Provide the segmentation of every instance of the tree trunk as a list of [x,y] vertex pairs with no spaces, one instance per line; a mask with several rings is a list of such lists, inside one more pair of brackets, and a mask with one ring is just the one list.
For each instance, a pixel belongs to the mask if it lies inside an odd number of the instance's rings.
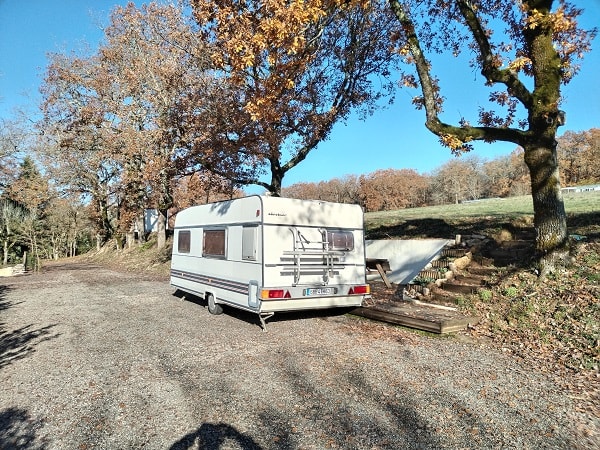
[[33,270],[37,273],[40,269],[40,262],[39,251],[35,234],[35,231],[32,231],[32,236],[31,234],[30,239],[31,249],[33,253]]
[[270,195],[277,197],[281,196],[282,181],[284,177],[286,172],[281,166],[279,159],[278,158],[269,158],[271,169],[271,181],[268,187]]
[[133,247],[135,239],[135,232],[130,230],[126,234],[126,245],[128,249],[134,248]]
[[8,220],[7,220],[4,231],[6,232],[6,236],[4,241],[3,250],[4,254],[3,255],[3,264],[5,267],[8,263],[8,252],[10,248],[12,245],[9,247],[8,243],[11,232],[10,226]]
[[8,262],[8,236],[5,240],[4,238],[3,249],[3,265],[6,266]]
[[163,249],[166,245],[166,216],[167,212],[164,210],[158,209],[157,230],[157,249]]
[[536,233],[535,245],[541,277],[554,271],[557,265],[563,265],[567,262],[568,252],[568,242],[566,216],[560,182],[556,146],[556,142],[548,146],[532,145],[525,147],[525,161],[530,171],[534,216],[534,225]]
[[111,222],[108,210],[108,201],[105,197],[101,197],[97,196],[97,207],[101,218],[100,225],[101,229],[100,234],[102,237],[102,243],[106,242],[113,236],[113,231]]
[[58,245],[59,247],[58,238],[54,235],[56,234],[52,233],[50,241],[51,241],[51,245],[52,259],[54,260],[58,260],[59,258],[59,252]]
[[145,218],[142,216],[138,216],[135,220],[134,230],[134,234],[138,234],[134,238],[137,239],[138,243],[145,242],[146,242],[146,237],[145,222]]

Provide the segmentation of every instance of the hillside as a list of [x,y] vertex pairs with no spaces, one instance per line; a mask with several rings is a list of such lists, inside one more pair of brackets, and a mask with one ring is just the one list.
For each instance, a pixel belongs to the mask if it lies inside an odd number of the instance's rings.
[[128,272],[144,272],[149,278],[163,278],[167,282],[169,275],[172,244],[172,240],[168,238],[166,247],[161,250],[157,249],[156,244],[156,239],[151,237],[149,241],[138,246],[121,250],[117,250],[115,243],[108,243],[99,251],[93,251],[81,256],[77,257],[97,264],[111,267]]
[[[514,232],[525,231],[532,231],[533,219],[533,206],[531,196],[514,197],[482,200],[455,205],[445,205],[389,211],[365,213],[366,231],[371,239],[394,238],[417,238],[422,237],[451,238],[458,234],[484,234],[491,237],[498,236],[504,231]],[[598,240],[600,236],[600,191],[585,193],[570,193],[563,195],[568,218],[569,233],[586,236],[589,241]]]
[[[596,411],[600,411],[599,390],[600,336],[600,192],[569,194],[564,197],[568,218],[568,230],[573,245],[571,266],[541,282],[532,269],[532,248],[523,256],[513,258],[497,268],[487,278],[485,287],[475,294],[458,297],[459,306],[466,314],[479,316],[482,320],[465,334],[471,339],[493,343],[506,352],[527,360],[544,371],[555,376],[557,383],[565,385],[579,396],[595,405]],[[463,204],[366,214],[366,227],[370,239],[403,238],[451,238],[459,234],[463,235],[478,234],[491,237],[491,247],[499,247],[514,240],[534,238],[532,201],[529,196],[504,199],[493,199]],[[489,246],[481,251],[494,252]]]

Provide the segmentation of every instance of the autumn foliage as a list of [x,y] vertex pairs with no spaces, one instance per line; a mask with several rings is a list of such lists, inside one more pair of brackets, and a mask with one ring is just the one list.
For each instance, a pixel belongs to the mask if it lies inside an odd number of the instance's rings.
[[106,41],[95,55],[87,57],[59,55],[52,55],[43,88],[44,100],[43,106],[44,121],[40,124],[48,140],[44,157],[51,171],[62,184],[72,191],[91,196],[100,235],[105,240],[116,234],[126,234],[146,207],[160,210],[165,227],[166,211],[174,205],[173,193],[181,179],[187,175],[194,163],[190,155],[189,137],[181,132],[181,107],[191,95],[207,94],[202,89],[211,79],[208,52],[198,40],[192,24],[176,6],[151,3],[138,9],[132,4],[114,9],[110,24],[105,31]]
[[[195,142],[196,153],[203,164],[211,170],[233,180],[238,184],[253,184],[261,186],[274,195],[279,195],[285,174],[296,166],[327,137],[335,123],[346,118],[355,110],[364,115],[376,108],[380,99],[393,93],[395,87],[390,75],[399,60],[391,51],[391,31],[395,26],[395,21],[384,1],[309,0],[297,1],[266,0],[258,2],[191,0],[192,10],[204,41],[210,43],[212,62],[231,94],[226,101],[226,109],[195,117],[187,123],[192,134],[203,137]],[[206,154],[208,148],[220,148],[222,152]],[[208,128],[212,133],[202,132]]]
[[242,186],[254,183],[279,196],[285,174],[298,164],[328,136],[332,126],[355,110],[366,115],[378,106],[378,101],[395,90],[390,76],[398,59],[391,49],[390,35],[395,21],[385,2],[345,1],[242,2],[197,0],[176,5],[154,2],[138,7],[132,3],[113,9],[103,42],[96,53],[88,56],[52,54],[42,90],[44,119],[39,125],[46,139],[44,157],[56,179],[71,191],[91,196],[101,237],[105,240],[116,234],[127,234],[145,207],[158,209],[164,227],[167,209],[190,202],[177,201],[173,195],[198,187],[197,203],[216,194],[233,195]]

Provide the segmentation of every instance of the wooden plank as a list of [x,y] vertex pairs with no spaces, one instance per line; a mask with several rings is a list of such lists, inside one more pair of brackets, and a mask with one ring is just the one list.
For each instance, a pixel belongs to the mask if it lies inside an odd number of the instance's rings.
[[468,317],[456,312],[447,310],[443,311],[437,308],[420,305],[418,307],[408,304],[403,305],[383,307],[378,308],[377,306],[356,308],[349,313],[371,319],[408,327],[439,334],[449,333],[459,331],[464,329],[470,324],[476,323],[479,319],[472,317]]
[[467,328],[469,324],[473,324],[476,323],[470,320],[465,322],[463,321],[458,321],[455,323],[442,323],[440,329],[440,334],[452,333],[455,332],[463,330]]
[[378,263],[379,264],[380,264],[385,271],[391,271],[390,265],[388,259],[372,258],[366,258],[366,267],[369,269],[374,269]]
[[385,271],[382,266],[381,264],[377,263],[376,266],[377,269],[387,288],[391,288],[393,286],[392,285],[386,275]]
[[349,312],[352,314],[367,318],[408,327],[422,330],[440,334],[441,333],[441,329],[440,325],[434,322],[408,316],[405,316],[371,308],[359,307]]
[[391,271],[388,259],[368,258],[364,261],[366,261],[366,265],[367,269],[371,270],[376,269],[384,282],[387,288],[392,288],[392,285],[387,276],[385,272]]

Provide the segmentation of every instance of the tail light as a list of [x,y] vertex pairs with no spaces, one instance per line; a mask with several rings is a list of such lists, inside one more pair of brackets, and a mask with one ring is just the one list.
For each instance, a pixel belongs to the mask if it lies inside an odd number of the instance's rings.
[[348,293],[348,295],[366,295],[370,294],[370,285],[366,284],[368,285],[360,285],[351,287]]
[[260,295],[261,299],[265,300],[282,299],[287,299],[291,298],[289,291],[282,289],[262,289]]

